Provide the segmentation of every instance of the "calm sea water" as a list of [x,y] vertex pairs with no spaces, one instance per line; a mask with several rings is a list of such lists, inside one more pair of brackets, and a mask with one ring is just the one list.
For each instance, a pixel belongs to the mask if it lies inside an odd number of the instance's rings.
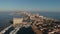
[[[0,27],[4,27],[10,25],[9,21],[14,17],[12,15],[8,15],[12,12],[0,12]],[[60,21],[60,12],[31,12],[34,13],[39,13],[41,15],[52,18],[59,19]],[[15,15],[15,17],[16,17],[16,16]]]
[[11,17],[8,12],[0,12],[0,27],[5,27],[9,25],[10,25],[9,20],[12,19],[12,15]]

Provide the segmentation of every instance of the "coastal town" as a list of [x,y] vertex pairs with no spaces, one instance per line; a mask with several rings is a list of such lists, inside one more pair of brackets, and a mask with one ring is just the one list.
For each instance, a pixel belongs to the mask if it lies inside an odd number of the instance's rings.
[[[14,17],[16,18],[13,17],[13,20],[9,23],[11,23],[11,25],[1,31],[0,34],[8,34],[9,33],[10,34],[17,34],[18,31],[22,28],[27,28],[31,27],[34,33],[32,34],[60,34],[60,23],[59,25],[60,21],[59,20],[51,18],[48,18],[44,16],[37,14],[35,14],[24,12],[20,14],[26,17],[18,18]],[[7,31],[11,28],[12,28],[10,32]],[[57,25],[57,23],[58,23],[58,24]],[[22,32],[22,34],[23,34],[23,33]],[[8,32],[8,33],[7,33],[7,32]]]

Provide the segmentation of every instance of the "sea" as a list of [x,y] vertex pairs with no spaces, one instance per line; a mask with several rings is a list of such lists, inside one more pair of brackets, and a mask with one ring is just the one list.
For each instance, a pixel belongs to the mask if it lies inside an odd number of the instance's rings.
[[[13,17],[17,17],[9,14],[13,13],[11,12],[0,12],[0,28],[3,28],[9,26],[11,24],[10,21],[10,19],[11,21]],[[52,18],[60,20],[60,12],[31,12],[36,14],[37,14],[37,13],[46,17]]]

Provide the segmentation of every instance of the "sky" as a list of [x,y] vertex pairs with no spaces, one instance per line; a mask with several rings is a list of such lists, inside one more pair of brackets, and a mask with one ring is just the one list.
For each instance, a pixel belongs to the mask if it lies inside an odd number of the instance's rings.
[[60,11],[60,0],[0,0],[0,11],[16,11],[25,10],[32,11],[30,10],[35,11]]

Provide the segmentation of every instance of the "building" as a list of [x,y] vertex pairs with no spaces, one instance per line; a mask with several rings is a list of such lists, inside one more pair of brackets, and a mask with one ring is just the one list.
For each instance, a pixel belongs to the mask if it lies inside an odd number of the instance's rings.
[[38,24],[43,24],[43,16],[39,16],[38,21],[37,25]]
[[23,18],[13,18],[13,24],[14,26],[18,24],[21,24],[23,20]]

